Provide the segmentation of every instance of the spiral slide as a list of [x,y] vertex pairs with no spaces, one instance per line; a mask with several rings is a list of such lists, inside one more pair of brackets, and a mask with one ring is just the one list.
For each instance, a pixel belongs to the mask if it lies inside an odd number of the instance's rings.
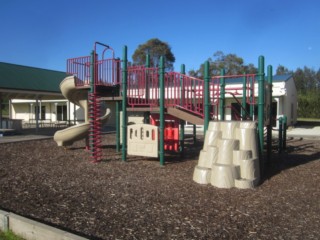
[[[70,146],[76,141],[83,139],[88,136],[89,128],[90,130],[90,125],[88,119],[88,107],[87,96],[89,88],[76,88],[75,84],[75,80],[76,80],[74,76],[67,76],[60,84],[60,88],[63,96],[71,102],[79,106],[84,109],[85,117],[85,123],[80,124],[58,131],[54,135],[54,139],[58,146]],[[106,109],[105,115],[101,116],[102,125],[106,123],[109,119],[111,115],[110,109]]]

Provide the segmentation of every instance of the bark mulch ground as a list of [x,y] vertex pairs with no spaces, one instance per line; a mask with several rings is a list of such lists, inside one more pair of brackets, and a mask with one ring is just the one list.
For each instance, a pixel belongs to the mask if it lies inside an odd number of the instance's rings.
[[166,166],[161,167],[158,160],[141,157],[129,157],[126,163],[121,161],[121,154],[115,151],[115,134],[105,134],[103,138],[103,148],[104,160],[98,164],[94,164],[89,161],[89,154],[83,149],[84,141],[77,142],[68,151],[58,147],[52,139],[45,140],[0,144],[0,208],[94,239],[320,239],[320,141],[293,139],[289,141],[287,151],[280,154],[274,154],[261,185],[254,190],[220,189],[210,186],[202,186],[192,181],[193,172],[203,143],[201,139],[195,145],[190,138],[186,144],[186,156],[183,160],[177,155],[166,156]]

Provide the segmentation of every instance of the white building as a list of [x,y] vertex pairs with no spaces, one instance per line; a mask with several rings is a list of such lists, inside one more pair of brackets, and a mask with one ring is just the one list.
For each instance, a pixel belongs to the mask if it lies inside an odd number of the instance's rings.
[[[273,97],[272,102],[273,122],[281,116],[286,115],[287,117],[287,122],[288,126],[296,124],[297,120],[297,92],[293,77],[289,74],[284,75],[277,75],[273,76],[272,97]],[[240,112],[240,108],[236,102],[230,94],[226,94],[226,101],[225,120],[233,120],[235,115],[236,110]],[[242,84],[241,79],[228,79],[232,81],[226,81],[226,89],[231,88],[242,88]],[[256,80],[255,87],[255,97],[258,98],[258,83]],[[237,97],[241,100],[242,96],[242,91],[238,89],[238,93]],[[257,108],[255,106],[254,115],[257,115]],[[234,93],[236,91],[230,91]],[[258,103],[258,100],[255,101]]]

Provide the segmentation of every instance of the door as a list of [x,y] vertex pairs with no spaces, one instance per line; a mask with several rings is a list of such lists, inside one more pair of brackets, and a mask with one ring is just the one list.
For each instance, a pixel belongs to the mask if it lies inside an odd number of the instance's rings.
[[67,121],[67,106],[65,105],[58,105],[57,108],[57,120],[60,121]]

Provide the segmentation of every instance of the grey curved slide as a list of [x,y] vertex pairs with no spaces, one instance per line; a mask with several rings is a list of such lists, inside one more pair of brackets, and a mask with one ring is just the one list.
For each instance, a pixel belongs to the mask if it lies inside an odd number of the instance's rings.
[[[89,87],[80,89],[76,88],[75,83],[75,76],[69,76],[64,79],[60,84],[60,88],[63,96],[71,102],[83,108],[85,113],[85,123],[80,124],[58,131],[54,135],[54,139],[58,146],[70,146],[76,141],[80,140],[88,136],[88,132],[90,128],[90,125],[88,119],[88,111],[87,94]],[[106,123],[109,119],[111,115],[110,109],[106,109],[105,115],[100,118],[102,125]]]

